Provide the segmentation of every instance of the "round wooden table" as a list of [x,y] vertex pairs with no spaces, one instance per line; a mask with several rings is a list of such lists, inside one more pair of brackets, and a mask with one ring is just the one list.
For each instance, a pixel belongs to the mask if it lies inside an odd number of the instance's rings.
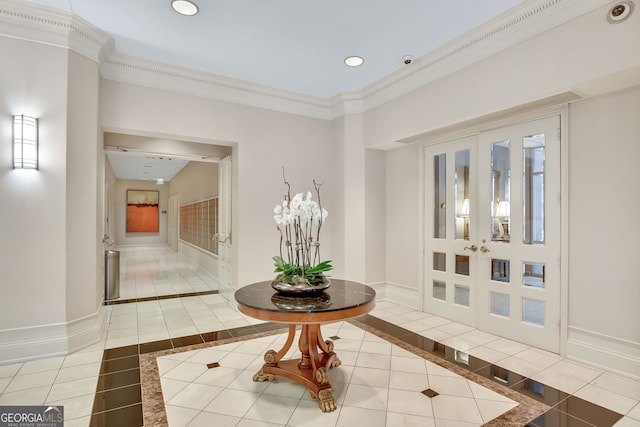
[[[360,283],[336,279],[331,279],[331,286],[322,293],[309,296],[292,296],[276,292],[269,281],[252,284],[239,289],[234,293],[238,308],[242,313],[257,319],[289,325],[288,337],[283,347],[279,351],[271,350],[267,351],[264,357],[265,363],[259,372],[254,375],[253,381],[271,381],[278,375],[292,379],[306,386],[322,411],[329,412],[337,409],[329,380],[328,369],[339,366],[341,362],[333,350],[333,342],[322,338],[320,325],[346,320],[366,314],[375,307],[375,291],[370,287]],[[282,360],[290,348],[295,338],[297,325],[301,325],[301,332],[298,343],[301,354],[300,359]]]

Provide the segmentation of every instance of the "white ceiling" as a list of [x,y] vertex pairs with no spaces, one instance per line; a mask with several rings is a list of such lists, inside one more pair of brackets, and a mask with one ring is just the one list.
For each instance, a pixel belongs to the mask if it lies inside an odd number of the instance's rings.
[[231,147],[227,146],[166,139],[109,132],[104,132],[104,144],[107,157],[115,176],[119,179],[126,180],[158,180],[171,181],[176,174],[191,161],[207,162],[214,163],[231,154]]
[[162,156],[158,157],[141,154],[133,154],[121,152],[108,152],[106,153],[115,176],[119,179],[126,180],[156,180],[161,179],[168,182],[185,166],[189,163],[189,160],[177,159],[170,156]]
[[[403,63],[402,56],[410,54],[418,58],[488,21],[518,4],[533,0],[365,0],[195,0],[201,12],[191,18],[173,12],[169,0],[30,0],[37,3],[73,13],[109,34],[114,40],[117,53],[179,66],[302,94],[328,99],[336,95],[360,90],[407,65]],[[348,55],[360,55],[366,60],[360,68],[348,68],[343,61]]]

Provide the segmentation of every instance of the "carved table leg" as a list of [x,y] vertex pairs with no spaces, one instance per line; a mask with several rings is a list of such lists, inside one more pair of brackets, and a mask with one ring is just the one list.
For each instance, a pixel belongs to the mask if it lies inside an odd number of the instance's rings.
[[315,400],[317,400],[320,408],[323,412],[331,412],[338,408],[334,399],[331,388],[327,388],[319,391],[317,394],[310,390],[311,397]]
[[276,375],[280,375],[294,380],[306,386],[310,391],[312,397],[317,400],[320,408],[324,412],[329,412],[336,409],[336,405],[329,379],[328,369],[341,365],[341,362],[333,351],[333,342],[322,338],[319,324],[303,324],[298,344],[301,355],[300,360],[281,360],[292,345],[296,330],[295,325],[289,325],[289,333],[286,343],[280,351],[268,350],[264,357],[265,363],[260,371],[254,375],[253,381],[272,381]]

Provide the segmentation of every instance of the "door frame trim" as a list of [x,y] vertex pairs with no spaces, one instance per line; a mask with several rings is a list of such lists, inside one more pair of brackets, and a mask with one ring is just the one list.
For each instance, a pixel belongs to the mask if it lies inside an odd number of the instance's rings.
[[569,104],[561,104],[496,118],[492,115],[485,121],[474,120],[472,125],[465,122],[438,130],[434,130],[422,138],[414,140],[420,145],[418,160],[418,219],[418,231],[420,238],[420,243],[418,249],[418,310],[424,311],[424,303],[426,268],[424,259],[426,252],[426,244],[424,231],[426,201],[425,194],[425,148],[468,136],[477,135],[484,131],[546,118],[553,116],[560,116],[560,195],[560,246],[560,298],[559,305],[560,309],[559,340],[559,354],[564,357],[567,353],[568,335],[568,294],[569,272],[568,265],[568,230],[569,207],[568,200],[569,178],[569,131],[568,120]]

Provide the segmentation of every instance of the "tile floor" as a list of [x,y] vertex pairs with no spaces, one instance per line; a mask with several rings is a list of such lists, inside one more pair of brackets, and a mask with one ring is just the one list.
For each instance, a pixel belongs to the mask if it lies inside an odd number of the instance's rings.
[[[329,326],[339,338],[334,342],[344,365],[334,370],[339,407],[335,412],[312,418],[310,422],[298,424],[301,414],[318,409],[301,387],[281,379],[271,383],[254,383],[240,374],[253,371],[261,359],[260,351],[281,339],[280,326],[255,321],[237,312],[234,303],[216,292],[216,281],[190,263],[180,260],[167,248],[138,248],[121,251],[121,298],[135,301],[105,306],[105,334],[100,342],[70,355],[0,366],[0,405],[64,405],[66,427],[114,425],[109,415],[122,411],[118,426],[142,425],[143,415],[154,409],[144,408],[140,395],[148,367],[140,362],[145,354],[157,361],[167,416],[171,426],[190,425],[208,425],[211,416],[221,425],[314,425],[314,420],[322,420],[324,425],[362,424],[365,418],[372,425],[410,425],[461,426],[482,425],[493,412],[486,416],[484,403],[476,403],[473,410],[463,412],[463,419],[453,420],[435,405],[417,410],[410,402],[418,397],[405,394],[427,384],[460,399],[482,390],[449,372],[435,368],[415,355],[351,323],[342,323]],[[640,427],[640,382],[592,367],[579,364],[550,353],[495,336],[434,316],[386,301],[378,301],[376,308],[362,322],[374,331],[381,331],[421,350],[440,353],[442,358],[498,382],[511,389],[519,388],[550,408],[544,415],[531,422],[531,426],[558,425],[559,420],[571,426],[612,425],[595,418],[584,421],[590,409],[599,408],[607,420],[619,419],[614,425]],[[204,372],[179,375],[181,363],[209,360],[208,351],[216,355],[221,367]],[[394,369],[393,357],[407,357],[407,367],[420,363],[420,370],[407,381],[408,372]],[[490,397],[491,406],[507,408],[511,404],[503,395]],[[263,408],[264,400],[279,409],[276,414]],[[227,372],[228,382],[208,377],[226,377],[216,372]],[[167,349],[175,354],[160,356]],[[219,341],[220,345],[204,348]],[[256,333],[268,334],[256,338]],[[447,381],[458,384],[453,388]]]

